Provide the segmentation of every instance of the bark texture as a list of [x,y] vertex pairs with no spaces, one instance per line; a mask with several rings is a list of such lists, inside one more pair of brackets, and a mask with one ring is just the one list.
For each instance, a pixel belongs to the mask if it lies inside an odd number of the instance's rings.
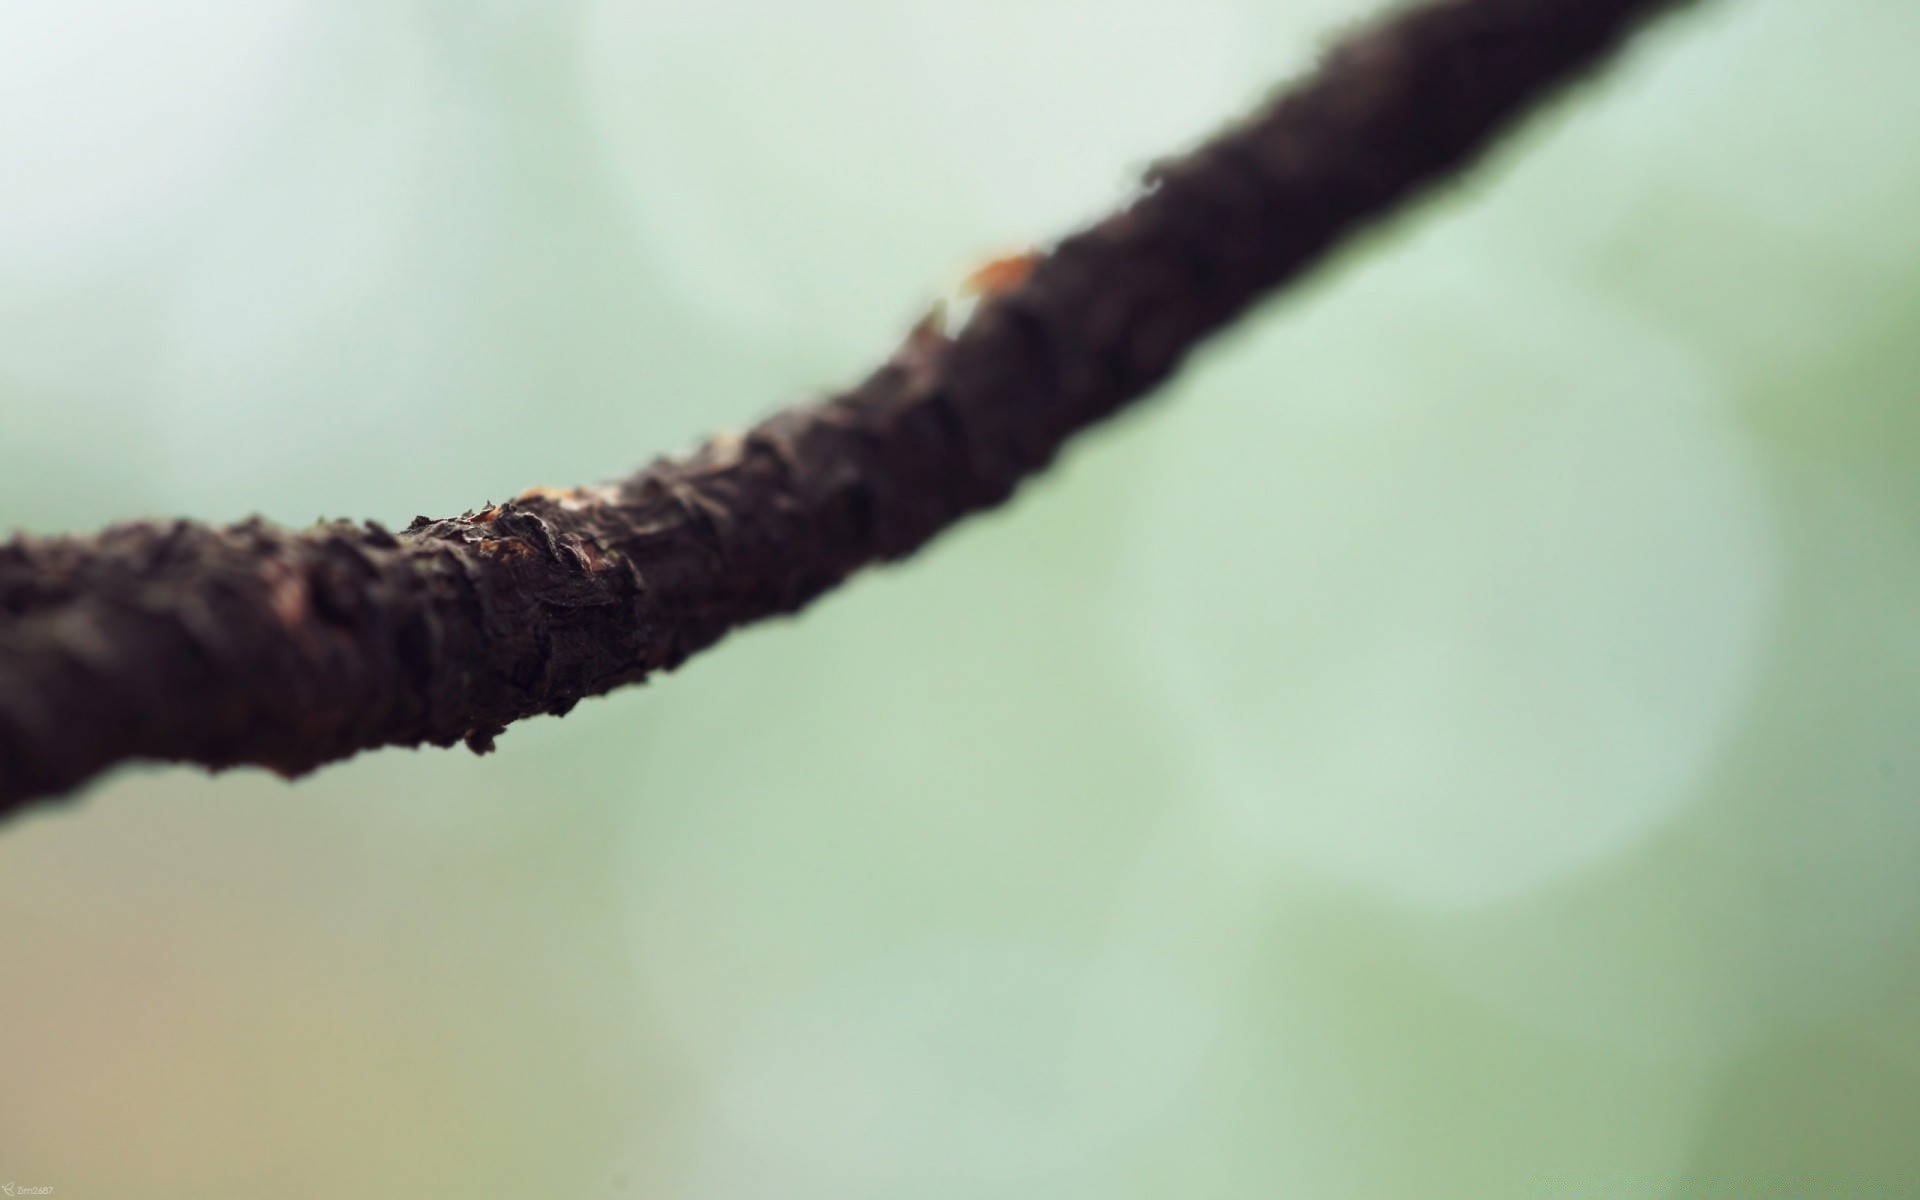
[[998,504],[1053,459],[1068,438],[1149,391],[1200,341],[1311,265],[1351,232],[1468,165],[1506,127],[1613,51],[1634,28],[1679,0],[1439,0],[1355,33],[1295,88],[1192,152],[1159,165],[1124,209],[1059,243],[952,335],[923,326],[866,380],[838,396],[779,412],[741,436],[725,436],[615,483],[563,492],[537,489],[504,504],[391,532],[374,524],[330,523],[294,532],[257,520],[223,528],[183,521],[125,524],[88,537],[16,538],[0,546],[0,817],[132,758],[266,766],[291,777],[373,746],[463,742],[482,752],[507,725],[671,668],[741,624],[796,610],[865,565],[906,555],[967,514]]

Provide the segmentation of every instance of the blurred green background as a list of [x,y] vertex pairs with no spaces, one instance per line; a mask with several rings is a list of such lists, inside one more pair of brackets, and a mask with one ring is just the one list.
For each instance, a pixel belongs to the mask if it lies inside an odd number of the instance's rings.
[[[737,636],[671,678],[512,730],[495,756],[389,750],[288,785],[258,773],[134,770],[0,830],[0,1177],[68,1197],[546,1196],[683,1198],[1861,1196],[1920,1195],[1920,243],[1920,8],[1910,0],[1722,0],[1647,40],[1628,63],[1511,142],[1491,165],[1209,348],[1168,395],[1086,441],[1013,504],[788,621]],[[0,4],[0,526],[52,533],[144,514],[409,517],[601,477],[856,376],[974,259],[1058,232],[1112,204],[1144,163],[1246,107],[1372,6],[1362,0],[171,0],[7,0]]]

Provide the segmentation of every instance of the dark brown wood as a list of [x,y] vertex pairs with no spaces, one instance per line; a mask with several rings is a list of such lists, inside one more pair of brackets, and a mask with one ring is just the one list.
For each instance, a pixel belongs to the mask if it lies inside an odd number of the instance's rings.
[[999,503],[1052,460],[1067,439],[1153,389],[1194,346],[1361,227],[1463,168],[1519,117],[1606,56],[1638,25],[1676,0],[1442,0],[1362,30],[1332,52],[1316,73],[1240,125],[1155,170],[1125,209],[1059,243],[951,337],[926,324],[859,386],[830,399],[781,411],[740,437],[722,437],[616,483],[566,492],[540,490],[451,519],[418,519],[401,533],[345,521],[292,532],[258,520],[221,528],[184,521],[126,524],[89,537],[19,538],[0,546],[0,815],[72,788],[112,765],[135,758],[266,767],[293,776],[375,746],[463,742],[483,753],[508,724],[671,669],[736,626],[797,609],[865,565],[906,555],[964,516]]

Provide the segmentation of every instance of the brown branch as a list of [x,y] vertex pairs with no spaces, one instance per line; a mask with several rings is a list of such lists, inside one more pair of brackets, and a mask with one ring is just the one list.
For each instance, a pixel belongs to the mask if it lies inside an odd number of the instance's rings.
[[862,566],[906,555],[961,517],[1002,502],[1073,435],[1152,389],[1196,343],[1302,272],[1351,232],[1469,164],[1495,136],[1677,0],[1439,0],[1349,38],[1311,77],[1238,126],[1152,172],[1142,193],[1120,212],[1062,242],[951,337],[924,326],[863,383],[834,398],[781,411],[741,437],[721,437],[618,483],[566,492],[538,490],[457,519],[418,519],[402,533],[340,521],[294,532],[257,520],[223,528],[182,521],[122,525],[91,537],[17,539],[0,546],[0,815],[72,787],[130,758],[266,766],[290,776],[380,745],[459,742],[483,752],[509,723],[670,669],[741,624],[797,609]]

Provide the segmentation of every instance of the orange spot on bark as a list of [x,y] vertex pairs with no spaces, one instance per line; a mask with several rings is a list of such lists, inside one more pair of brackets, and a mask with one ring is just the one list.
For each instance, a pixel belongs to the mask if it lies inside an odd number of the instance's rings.
[[517,538],[486,538],[476,543],[477,549],[483,554],[509,560],[533,554],[533,548],[524,541]]
[[974,268],[961,282],[961,291],[965,294],[991,298],[1018,286],[1028,278],[1043,256],[1038,250],[1029,249],[1015,253],[996,257]]
[[579,489],[566,490],[543,486],[533,486],[524,491],[515,499],[524,500],[543,499],[562,502],[580,497],[581,493]]

